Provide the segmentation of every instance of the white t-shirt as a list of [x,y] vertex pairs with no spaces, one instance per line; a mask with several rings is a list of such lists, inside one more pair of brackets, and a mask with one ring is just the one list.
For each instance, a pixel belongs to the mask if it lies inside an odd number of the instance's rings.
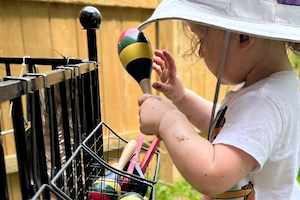
[[289,71],[283,71],[275,73],[268,77],[250,86],[237,91],[233,91],[228,93],[225,98],[216,117],[215,123],[216,127],[211,140],[214,144],[225,144],[233,146],[242,150],[251,155],[258,163],[251,172],[242,180],[227,192],[219,196],[215,199],[262,200],[262,199],[275,200],[293,200],[300,199],[300,188],[296,180],[299,168],[300,152],[300,108],[299,81],[295,72]]

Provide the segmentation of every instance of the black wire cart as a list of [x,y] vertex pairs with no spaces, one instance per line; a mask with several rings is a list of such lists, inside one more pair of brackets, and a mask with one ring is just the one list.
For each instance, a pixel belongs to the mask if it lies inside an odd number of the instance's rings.
[[[112,166],[113,162],[117,163],[124,148],[128,142],[112,130],[108,125],[101,121],[100,100],[98,73],[98,65],[95,30],[99,28],[102,17],[96,8],[88,6],[81,10],[79,18],[82,25],[87,31],[89,60],[76,59],[63,57],[62,59],[44,58],[0,58],[0,64],[5,64],[7,77],[0,84],[0,103],[10,100],[12,108],[13,129],[15,140],[22,199],[52,199],[72,200],[77,199],[117,199],[122,195],[138,195],[151,200],[155,199],[155,185],[157,178],[160,156],[158,152],[154,153],[150,164],[142,175],[136,168],[133,173],[127,173],[128,163],[122,171]],[[0,174],[1,178],[0,183],[0,199],[9,200],[5,166],[4,155],[1,142],[0,143]],[[21,64],[27,66],[29,72],[20,77],[11,77],[11,64]],[[48,123],[50,153],[46,158],[45,132],[43,121]],[[56,105],[56,99],[60,99],[62,127],[59,135]],[[52,70],[44,73],[39,73],[36,65],[51,66]],[[139,155],[146,153],[148,149],[142,147]],[[26,98],[25,109],[23,107],[22,97]],[[64,145],[60,144],[59,137],[63,137]],[[61,156],[62,148],[65,160],[63,163]],[[140,155],[136,164],[141,162]],[[106,177],[111,171],[110,178]],[[122,188],[126,182],[126,189]],[[113,188],[108,190],[106,186]],[[26,110],[25,115],[22,110]]]
[[[148,167],[144,177],[140,177],[137,173],[130,174],[126,172],[126,166],[124,170],[119,170],[113,167],[110,163],[117,163],[122,151],[122,148],[127,142],[110,128],[107,124],[101,122],[82,143],[76,150],[64,166],[56,175],[52,180],[51,184],[55,190],[61,194],[66,199],[70,200],[80,196],[85,196],[89,199],[106,199],[106,195],[111,199],[117,199],[124,194],[134,191],[134,192],[139,194],[143,197],[145,196],[150,200],[155,200],[155,191],[154,184],[156,183],[160,157],[159,153],[155,152],[154,156],[151,161],[154,165],[153,169]],[[103,137],[104,144],[100,147],[103,148],[104,155],[99,154],[99,149],[96,148],[100,138],[95,136],[98,129],[102,129],[103,133],[107,133],[107,137]],[[122,179],[128,178],[132,188],[130,191],[122,189]],[[95,191],[91,186],[98,183],[103,187],[101,187]],[[115,174],[109,178],[105,178],[107,173],[110,172]],[[68,169],[73,167],[72,173],[68,175]],[[82,163],[81,157],[85,157],[86,163]],[[141,153],[147,151],[147,149],[142,147]],[[60,180],[65,180],[66,184],[60,184]],[[137,163],[141,163],[141,158],[139,158]],[[113,187],[107,190],[107,185]],[[71,187],[66,186],[71,182]]]

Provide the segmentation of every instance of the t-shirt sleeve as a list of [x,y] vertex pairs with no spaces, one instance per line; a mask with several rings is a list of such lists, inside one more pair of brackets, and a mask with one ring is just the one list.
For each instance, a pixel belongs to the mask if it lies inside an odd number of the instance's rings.
[[258,163],[251,172],[260,171],[274,149],[278,139],[280,137],[282,126],[282,122],[279,111],[275,103],[267,97],[259,94],[251,94],[249,95],[242,96],[232,101],[228,106],[225,115],[226,121],[218,135],[213,142],[213,144],[224,144],[233,146],[242,150],[252,156]]

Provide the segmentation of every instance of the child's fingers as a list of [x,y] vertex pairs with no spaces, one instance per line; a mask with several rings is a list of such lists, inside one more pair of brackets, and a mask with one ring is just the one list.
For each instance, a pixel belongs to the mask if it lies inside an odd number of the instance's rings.
[[138,105],[141,106],[146,99],[151,96],[153,96],[149,94],[145,94],[141,96],[138,98]]
[[154,53],[157,57],[161,58],[164,62],[167,62],[167,60],[163,52],[164,51],[166,50],[161,51],[159,50],[155,50]]
[[161,75],[162,71],[161,67],[157,65],[153,64],[152,68],[157,72],[159,76]]
[[162,67],[163,68],[164,68],[165,62],[166,61],[164,61],[159,57],[154,57],[153,60],[153,62]]
[[175,77],[176,75],[176,67],[174,59],[170,53],[169,53],[165,50],[164,49],[163,53],[165,57],[166,61],[164,62],[168,63],[168,68],[170,77]]

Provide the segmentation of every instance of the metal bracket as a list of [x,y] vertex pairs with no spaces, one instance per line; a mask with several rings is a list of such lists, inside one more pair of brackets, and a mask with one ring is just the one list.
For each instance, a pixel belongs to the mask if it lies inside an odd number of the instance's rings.
[[[46,101],[47,101],[47,92],[46,87],[48,87],[47,84],[48,86],[47,79],[47,74],[41,73],[27,73],[23,75],[23,77],[27,76],[31,77],[29,76],[34,77],[38,77],[42,76],[43,77],[44,91],[45,101]],[[47,103],[45,102],[46,109],[47,114],[49,110],[47,104]]]
[[[32,120],[30,118],[30,112],[31,108],[29,102],[29,93],[31,89],[31,79],[23,77],[16,77],[8,76],[4,78],[4,82],[6,80],[15,80],[24,81],[26,82],[25,89],[26,96],[27,112],[27,119],[28,121]],[[25,121],[27,120],[25,119],[24,119]]]

